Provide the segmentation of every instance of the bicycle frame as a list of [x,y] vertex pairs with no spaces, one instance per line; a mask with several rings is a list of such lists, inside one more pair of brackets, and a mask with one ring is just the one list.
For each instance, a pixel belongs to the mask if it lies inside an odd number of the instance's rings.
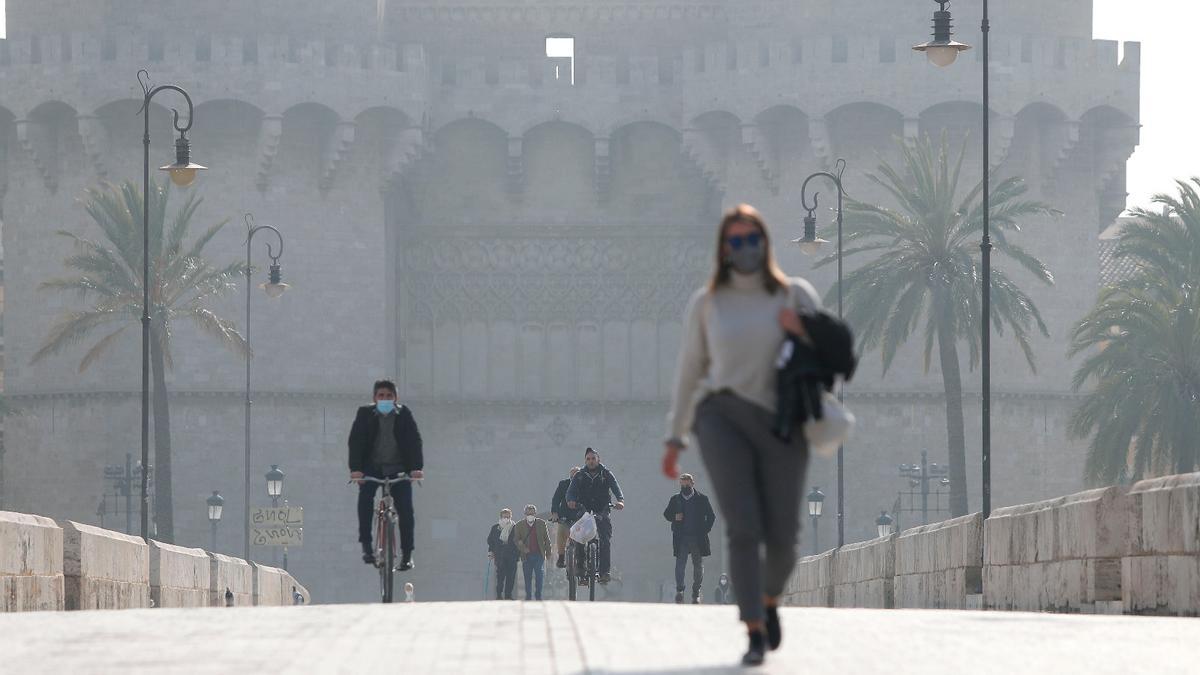
[[382,494],[377,503],[375,510],[375,565],[380,573],[380,590],[382,603],[392,603],[394,596],[394,580],[396,547],[395,534],[395,523],[399,520],[390,489],[392,485],[399,482],[416,480],[405,473],[400,473],[392,477],[386,477],[382,479],[366,476],[359,479],[353,479],[349,482],[370,482],[383,486]]

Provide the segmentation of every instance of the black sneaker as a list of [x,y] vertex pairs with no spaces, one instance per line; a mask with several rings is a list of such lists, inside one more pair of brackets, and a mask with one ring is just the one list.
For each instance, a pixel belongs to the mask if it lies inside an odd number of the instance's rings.
[[559,554],[556,563],[556,567],[564,569],[566,568],[566,564],[564,554]]
[[684,590],[678,590],[675,594],[675,604],[683,604],[684,600]]
[[371,565],[376,565],[376,558],[372,546],[367,543],[362,543],[362,559],[364,563]]
[[765,659],[766,648],[764,634],[760,631],[754,631],[749,633],[749,646],[747,651],[742,658],[742,664],[746,666],[755,666],[762,665]]
[[769,649],[773,651],[779,648],[782,639],[781,628],[777,607],[766,607],[765,628]]
[[413,569],[414,564],[411,551],[406,551],[402,553],[402,557],[400,562],[396,569],[398,571],[407,571]]
[[600,574],[598,579],[598,583],[602,584],[606,584],[610,582],[611,576],[607,574]]

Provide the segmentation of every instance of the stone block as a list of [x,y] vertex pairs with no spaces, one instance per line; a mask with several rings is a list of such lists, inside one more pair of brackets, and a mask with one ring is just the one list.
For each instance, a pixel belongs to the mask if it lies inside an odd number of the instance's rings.
[[[300,583],[288,572],[284,571],[280,579],[281,585],[281,593],[284,600],[284,604],[300,604],[306,605],[311,604],[311,595],[308,589]],[[299,603],[296,603],[293,594],[298,592],[303,600]]]
[[983,523],[982,514],[977,513],[957,518],[906,530],[896,537],[894,594],[896,608],[937,608],[966,609],[967,595],[980,593],[982,585],[982,545]]
[[896,535],[847,545],[837,550],[834,577],[833,607],[845,607],[890,608],[894,606],[895,544]]
[[1113,486],[1043,501],[996,509],[984,524],[985,555],[984,562],[984,606],[989,609],[1082,612],[1100,602],[1109,602],[1121,599],[1120,556],[1127,546],[1130,507],[1126,488]]
[[141,608],[150,607],[149,558],[148,546],[140,537],[107,530],[94,526],[67,520],[60,522],[63,533],[63,546],[65,605],[67,610]]
[[1125,611],[1130,613],[1187,616],[1200,616],[1200,472],[1139,481],[1130,490],[1130,514],[1128,548],[1121,565],[1122,595]]
[[0,612],[51,610],[63,610],[65,605],[63,549],[63,531],[52,519],[28,514],[0,511]]
[[789,581],[785,604],[796,606],[819,607],[833,607],[833,596],[836,552],[836,548],[817,555],[803,557],[798,562]]
[[226,606],[226,592],[231,593],[233,606],[252,606],[254,602],[254,571],[250,563],[235,557],[208,552],[210,567],[210,585],[209,602],[210,606],[219,607]]
[[254,606],[279,606],[291,603],[290,589],[286,596],[283,591],[285,573],[282,569],[257,563],[251,562],[252,571],[253,601]]
[[155,607],[204,607],[209,605],[210,583],[210,563],[207,553],[201,549],[181,547],[151,540],[149,549],[150,557],[150,586],[151,598]]

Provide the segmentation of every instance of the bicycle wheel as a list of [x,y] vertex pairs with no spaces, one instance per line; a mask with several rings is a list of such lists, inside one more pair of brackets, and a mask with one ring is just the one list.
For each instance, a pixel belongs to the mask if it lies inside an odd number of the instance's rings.
[[392,603],[394,588],[394,530],[390,518],[386,515],[381,516],[381,536],[379,540],[382,550],[382,556],[376,561],[380,566],[381,598],[382,603]]
[[595,539],[588,544],[587,560],[588,564],[589,601],[595,601],[596,586],[598,574],[598,545]]
[[568,539],[565,556],[568,599],[574,602],[577,598],[577,579],[575,573],[576,556],[575,551],[576,543]]

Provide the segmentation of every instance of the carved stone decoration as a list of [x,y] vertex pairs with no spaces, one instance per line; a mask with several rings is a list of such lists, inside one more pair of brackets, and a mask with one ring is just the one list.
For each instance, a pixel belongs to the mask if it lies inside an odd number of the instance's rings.
[[1125,167],[1128,160],[1140,142],[1140,127],[1135,124],[1125,126],[1104,129],[1096,141],[1094,174],[1096,178],[1095,189],[1102,192],[1108,190],[1109,184]]
[[597,204],[601,207],[607,203],[610,195],[611,177],[610,139],[606,137],[597,137],[595,141],[594,178],[594,188]]
[[570,425],[563,416],[557,414],[545,430],[551,440],[558,446],[563,446],[568,438],[572,430]]
[[681,153],[687,163],[697,168],[710,189],[723,194],[726,190],[724,166],[711,142],[702,130],[694,128],[685,128],[682,133]]
[[355,137],[355,123],[350,121],[340,121],[336,126],[329,140],[318,185],[322,191],[328,191],[333,185],[337,171],[352,145]]
[[78,115],[77,120],[85,152],[92,164],[98,177],[102,179],[106,178],[108,174],[108,168],[105,162],[110,146],[108,130],[98,117],[90,115]]
[[256,154],[257,162],[255,180],[258,190],[265,191],[269,184],[269,177],[272,166],[279,149],[283,126],[283,120],[282,115],[266,115],[262,118]]
[[508,142],[507,163],[506,167],[507,189],[509,197],[513,202],[520,203],[523,197],[525,178],[525,170],[523,158],[523,139],[519,137],[509,137]]
[[764,180],[773,194],[779,194],[779,173],[777,167],[777,160],[774,156],[760,127],[752,124],[741,125],[741,134],[742,144],[755,161]]
[[[832,143],[828,123],[824,117],[810,117],[808,128],[810,141],[814,154],[817,158],[820,166],[825,167],[829,165],[832,152]],[[907,124],[906,126],[906,138],[907,136]]]
[[22,119],[15,121],[15,125],[18,141],[23,149],[29,156],[40,174],[47,189],[52,193],[56,192],[58,185],[58,178],[51,165],[51,159],[48,155],[51,150],[48,135],[49,131],[44,124],[32,120]]

